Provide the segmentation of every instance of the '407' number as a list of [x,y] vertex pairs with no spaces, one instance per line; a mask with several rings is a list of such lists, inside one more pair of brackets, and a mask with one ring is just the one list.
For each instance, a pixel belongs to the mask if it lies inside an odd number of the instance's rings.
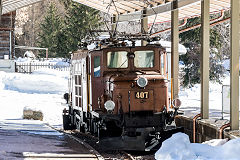
[[149,92],[136,92],[135,95],[136,98],[139,99],[147,99],[149,96]]

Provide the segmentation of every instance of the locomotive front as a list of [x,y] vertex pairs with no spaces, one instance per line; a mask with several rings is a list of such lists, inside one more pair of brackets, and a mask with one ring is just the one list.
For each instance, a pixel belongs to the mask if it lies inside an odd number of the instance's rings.
[[145,46],[134,46],[128,47],[124,46],[118,47],[109,47],[91,51],[85,50],[81,50],[73,54],[70,80],[69,81],[69,94],[65,94],[68,105],[68,109],[63,110],[63,119],[64,129],[77,129],[83,132],[92,134],[98,137],[101,145],[107,149],[114,150],[135,150],[142,151],[151,150],[160,146],[162,141],[178,130],[168,130],[168,125],[173,121],[176,114],[177,108],[173,109],[169,109],[168,85],[167,70],[167,57],[165,49],[158,45],[149,45]]
[[174,119],[175,112],[169,111],[168,83],[167,76],[167,59],[165,49],[159,46],[154,45],[150,46],[134,47],[112,48],[103,49],[103,75],[105,83],[105,93],[99,100],[99,107],[103,109],[105,113],[101,116],[103,126],[107,132],[106,134],[111,137],[120,137],[119,140],[110,139],[106,140],[106,144],[112,143],[111,147],[115,145],[119,148],[131,150],[150,150],[158,144],[159,144],[160,139],[164,137],[164,132],[167,123],[171,123]]

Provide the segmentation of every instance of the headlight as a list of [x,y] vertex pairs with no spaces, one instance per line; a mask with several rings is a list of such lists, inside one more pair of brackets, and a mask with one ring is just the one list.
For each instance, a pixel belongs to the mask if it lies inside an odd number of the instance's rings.
[[115,103],[111,100],[109,100],[105,102],[104,106],[107,111],[113,111],[115,107]]
[[181,103],[180,99],[176,98],[178,99],[174,99],[172,102],[172,104],[175,109],[179,109],[180,105],[181,107]]
[[140,77],[137,81],[137,85],[140,87],[144,87],[148,84],[148,80],[146,78],[142,77]]

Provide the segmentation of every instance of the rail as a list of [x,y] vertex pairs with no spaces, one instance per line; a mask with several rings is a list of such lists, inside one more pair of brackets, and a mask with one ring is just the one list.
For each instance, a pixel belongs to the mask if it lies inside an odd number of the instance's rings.
[[60,71],[68,71],[70,70],[69,66],[63,65],[59,65],[55,63],[47,63],[41,62],[43,63],[35,62],[16,62],[15,68],[15,72],[22,73],[24,73],[31,74],[32,72],[41,68],[45,68],[54,69]]

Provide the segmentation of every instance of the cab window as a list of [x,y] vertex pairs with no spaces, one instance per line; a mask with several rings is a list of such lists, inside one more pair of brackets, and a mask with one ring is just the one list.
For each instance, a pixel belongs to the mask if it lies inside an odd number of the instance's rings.
[[161,61],[161,74],[164,75],[165,73],[165,71],[164,64],[165,66],[164,61],[164,55],[162,53],[160,57]]
[[150,50],[145,50],[147,51],[136,51],[134,52],[135,56],[134,61],[134,66],[137,68],[150,68],[154,67],[154,51]]
[[95,56],[94,59],[94,77],[100,77],[100,56]]
[[118,51],[114,52],[108,52],[107,55],[107,67],[110,68],[127,68],[128,66],[128,61],[127,52],[125,51]]

